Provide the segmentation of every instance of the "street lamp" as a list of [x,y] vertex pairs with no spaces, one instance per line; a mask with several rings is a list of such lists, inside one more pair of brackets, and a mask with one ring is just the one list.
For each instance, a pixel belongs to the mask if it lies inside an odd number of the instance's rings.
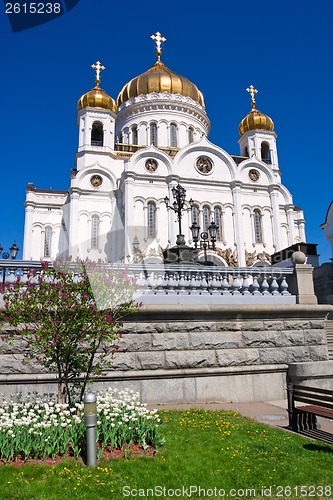
[[203,248],[204,252],[204,264],[206,265],[208,264],[207,259],[207,249],[212,249],[214,252],[216,248],[215,244],[217,237],[218,226],[213,220],[208,227],[208,231],[204,231],[200,233],[200,226],[194,221],[190,227],[192,234],[192,238],[196,251],[198,248],[198,242],[200,248]]
[[0,245],[0,256],[4,259],[8,259],[11,255],[11,259],[15,259],[19,250],[18,245],[17,247],[15,240],[13,244],[10,248],[10,253],[5,251],[6,252],[3,252],[3,248],[1,244]]
[[173,210],[177,215],[177,219],[179,227],[179,233],[177,236],[176,244],[179,246],[181,245],[185,245],[185,238],[182,233],[181,222],[182,216],[182,212],[185,202],[186,194],[186,190],[178,182],[178,185],[173,187],[171,191],[174,199],[173,203],[170,205],[169,203],[170,201],[167,195],[164,199],[167,208]]
[[[18,246],[17,246],[15,240],[13,244],[9,249],[10,253],[6,251],[4,252],[3,253],[3,248],[1,244],[0,245],[0,257],[5,260],[9,259],[10,256],[13,261],[15,259],[19,250]],[[2,282],[3,286],[5,284],[6,276],[7,265],[3,266],[1,264],[1,269],[0,274],[2,271]]]

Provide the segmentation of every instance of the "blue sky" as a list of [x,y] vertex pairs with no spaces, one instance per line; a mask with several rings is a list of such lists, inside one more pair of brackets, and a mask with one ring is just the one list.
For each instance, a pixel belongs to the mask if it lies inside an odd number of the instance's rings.
[[80,0],[76,7],[60,18],[29,30],[13,33],[3,8],[0,14],[1,74],[0,84],[1,112],[0,128],[2,196],[0,242],[7,251],[15,239],[21,250],[23,243],[25,189],[29,181],[39,188],[67,189],[77,147],[76,105],[80,96],[94,86],[94,74],[90,65],[99,59],[106,67],[101,86],[115,98],[125,83],[135,76],[147,70],[155,61],[154,45],[149,36],[159,30],[166,39],[162,59],[168,67],[192,80],[203,92],[212,127],[209,139],[231,154],[239,154],[237,125],[250,109],[250,98],[245,89],[252,83],[258,90],[256,107],[273,118],[278,136],[277,143],[283,184],[292,192],[294,201],[305,213],[307,242],[317,243],[321,263],[331,258],[330,246],[320,227],[333,196],[332,183],[333,162],[331,152],[333,132],[332,105],[333,69],[332,60],[333,38],[333,4],[331,0],[281,0],[277,1],[213,0],[192,4],[183,0],[176,2],[113,2],[109,0]]

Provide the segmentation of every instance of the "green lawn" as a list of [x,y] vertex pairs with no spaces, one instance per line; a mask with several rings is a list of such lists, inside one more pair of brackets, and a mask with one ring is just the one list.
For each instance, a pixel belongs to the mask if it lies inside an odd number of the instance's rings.
[[[1,499],[58,500],[77,498],[90,500],[136,498],[189,498],[192,492],[191,498],[227,498],[231,490],[231,498],[333,498],[333,447],[317,441],[310,441],[294,434],[262,425],[231,412],[203,410],[161,411],[162,433],[165,438],[165,445],[159,449],[155,457],[143,457],[102,461],[96,469],[90,469],[73,462],[63,462],[53,467],[24,465],[21,469],[8,465],[0,467]],[[266,488],[264,497],[261,491]]]

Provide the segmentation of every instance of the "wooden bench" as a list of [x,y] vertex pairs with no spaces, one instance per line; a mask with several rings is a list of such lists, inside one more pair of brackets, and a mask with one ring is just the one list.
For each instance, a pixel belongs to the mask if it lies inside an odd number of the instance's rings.
[[[333,434],[322,430],[318,428],[317,416],[333,420],[333,394],[332,390],[318,388],[293,384],[288,384],[288,403],[289,425],[289,429],[307,436],[324,441],[333,445]],[[294,402],[306,403],[306,405],[296,406]]]

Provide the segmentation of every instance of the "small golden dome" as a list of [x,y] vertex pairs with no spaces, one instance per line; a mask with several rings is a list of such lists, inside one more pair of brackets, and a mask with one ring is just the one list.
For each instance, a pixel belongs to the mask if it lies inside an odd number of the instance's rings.
[[125,85],[119,94],[117,100],[117,106],[133,97],[136,97],[143,94],[149,94],[154,92],[163,93],[179,94],[191,98],[202,106],[205,107],[203,95],[196,86],[186,78],[173,72],[168,68],[159,60],[149,69],[149,70],[133,79]]
[[251,84],[246,90],[251,96],[251,101],[252,109],[242,121],[240,122],[238,130],[240,135],[244,135],[248,131],[256,129],[260,129],[272,131],[274,130],[274,124],[271,118],[263,113],[256,109],[256,103],[255,96],[259,91]]
[[260,129],[272,131],[274,130],[274,123],[272,119],[268,116],[264,114],[260,111],[253,107],[253,108],[241,122],[240,122],[238,130],[240,135],[244,135],[248,131],[256,129]]
[[116,113],[116,105],[114,99],[107,94],[104,90],[100,88],[100,75],[102,70],[103,72],[106,68],[98,60],[95,64],[91,65],[92,69],[96,70],[96,76],[95,80],[96,86],[88,92],[81,97],[78,102],[78,110],[80,110],[87,107],[96,108],[108,109]]
[[78,102],[78,110],[88,107],[97,108],[108,109],[114,112],[116,111],[116,104],[113,98],[109,96],[106,92],[97,85],[95,87],[81,97]]

